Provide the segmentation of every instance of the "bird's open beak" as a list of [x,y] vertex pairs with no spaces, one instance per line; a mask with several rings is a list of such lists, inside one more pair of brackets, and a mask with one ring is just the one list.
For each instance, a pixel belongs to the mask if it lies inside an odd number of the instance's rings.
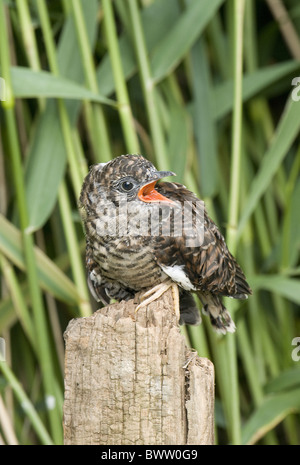
[[175,176],[176,174],[172,172],[166,171],[157,171],[153,177],[153,180],[152,180],[140,188],[139,192],[138,193],[138,198],[144,202],[164,202],[173,203],[172,201],[155,190],[155,185],[158,180],[165,177],[171,176]]

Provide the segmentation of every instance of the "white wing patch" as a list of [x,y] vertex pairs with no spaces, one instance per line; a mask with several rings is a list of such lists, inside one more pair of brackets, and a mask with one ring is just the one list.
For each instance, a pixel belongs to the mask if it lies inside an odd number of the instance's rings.
[[159,265],[162,269],[172,280],[178,284],[184,289],[188,291],[195,290],[197,289],[192,285],[192,284],[184,270],[183,271],[184,265],[178,265],[168,266],[160,264]]

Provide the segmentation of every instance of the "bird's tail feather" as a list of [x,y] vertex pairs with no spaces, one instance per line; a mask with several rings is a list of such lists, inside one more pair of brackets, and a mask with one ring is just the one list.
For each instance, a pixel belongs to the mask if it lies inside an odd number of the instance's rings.
[[203,305],[202,312],[209,315],[212,325],[215,331],[219,333],[226,334],[226,332],[235,332],[236,327],[229,313],[223,304],[219,297],[210,293],[206,293],[206,294],[198,292],[197,294],[201,301]]
[[190,293],[182,289],[180,291],[180,319],[179,324],[182,325],[186,324],[191,325],[199,325],[201,322],[201,318],[199,310],[193,297]]

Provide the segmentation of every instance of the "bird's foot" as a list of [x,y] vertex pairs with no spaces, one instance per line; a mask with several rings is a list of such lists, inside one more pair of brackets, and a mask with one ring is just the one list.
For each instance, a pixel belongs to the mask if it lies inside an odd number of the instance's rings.
[[147,291],[141,296],[141,300],[140,304],[136,308],[136,313],[139,309],[148,305],[152,302],[156,300],[160,297],[170,288],[172,289],[172,293],[174,304],[174,310],[179,322],[180,316],[179,291],[177,284],[172,281],[168,279],[157,285]]

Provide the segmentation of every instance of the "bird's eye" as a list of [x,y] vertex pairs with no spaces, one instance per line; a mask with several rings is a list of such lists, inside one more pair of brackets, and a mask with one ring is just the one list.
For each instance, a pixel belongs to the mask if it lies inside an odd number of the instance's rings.
[[134,185],[132,182],[128,181],[124,181],[121,185],[122,189],[127,192],[131,191],[133,189]]

